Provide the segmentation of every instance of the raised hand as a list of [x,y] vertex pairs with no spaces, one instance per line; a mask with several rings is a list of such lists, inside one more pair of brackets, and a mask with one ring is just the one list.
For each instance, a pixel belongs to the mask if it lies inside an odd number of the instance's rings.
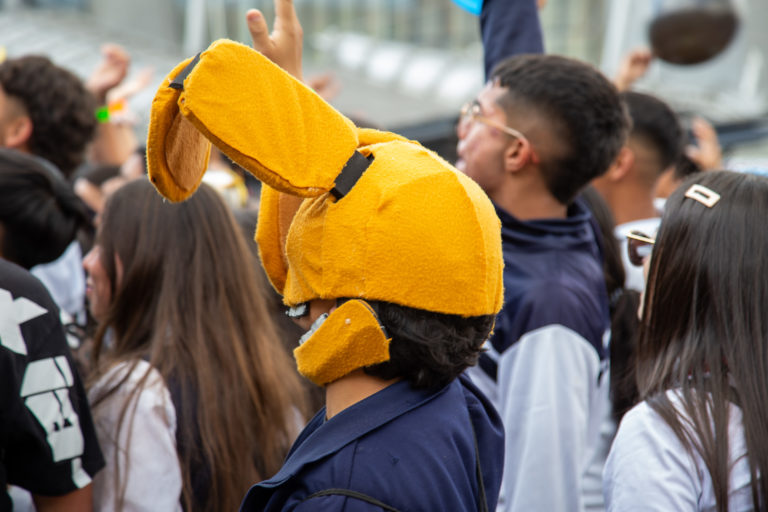
[[309,77],[306,81],[306,85],[313,89],[325,100],[329,102],[340,92],[342,86],[338,79],[331,73],[327,72]]
[[686,154],[692,160],[704,171],[711,170],[718,170],[722,169],[722,150],[718,140],[717,132],[709,122],[702,118],[696,116],[692,123],[692,131],[697,145],[691,145],[686,148]]
[[111,89],[107,98],[108,101],[124,101],[129,99],[150,85],[154,75],[154,69],[150,67],[146,67],[137,73],[130,79]]
[[102,60],[85,83],[86,87],[96,98],[102,105],[107,101],[107,93],[122,82],[126,77],[130,64],[130,56],[122,47],[116,44],[108,43],[101,48]]
[[617,73],[614,82],[619,91],[626,91],[639,79],[644,76],[648,69],[653,58],[651,51],[646,48],[636,48],[624,56]]
[[275,8],[276,14],[273,30],[270,35],[264,15],[258,10],[252,9],[246,13],[246,19],[253,42],[254,49],[258,51],[296,78],[302,81],[302,58],[303,30],[297,16],[292,0],[275,0]]

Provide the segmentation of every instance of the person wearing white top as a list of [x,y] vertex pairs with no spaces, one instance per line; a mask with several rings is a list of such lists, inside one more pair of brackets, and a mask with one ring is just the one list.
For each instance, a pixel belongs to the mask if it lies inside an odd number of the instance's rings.
[[83,254],[79,242],[75,239],[66,249],[60,257],[52,262],[35,266],[30,270],[48,289],[63,314],[68,316],[66,318],[84,326],[86,320],[85,315],[86,311],[85,298],[85,274],[82,268]]
[[[169,392],[160,374],[145,361],[139,360],[132,364],[126,361],[115,366],[88,391],[92,400],[116,381],[122,381],[121,385],[106,399],[95,415],[96,429],[105,460],[118,462],[109,464],[94,478],[94,510],[110,510],[118,500],[117,493],[123,492],[123,511],[161,510],[166,511],[181,511],[182,478],[176,444],[176,412]],[[121,411],[127,401],[127,417],[121,426],[119,420]],[[123,490],[113,484],[118,479],[125,482]],[[138,393],[134,393],[145,375],[147,379]]]
[[653,245],[653,250],[643,262],[634,249],[630,259],[646,268],[647,282],[642,309],[635,370],[641,402],[623,417],[604,468],[603,489],[608,511],[654,511],[763,510],[768,504],[768,483],[763,476],[768,474],[768,400],[768,323],[764,319],[768,301],[768,233],[762,224],[751,220],[768,216],[768,178],[723,171],[715,171],[691,177],[669,198],[656,239],[633,239],[629,247],[635,249],[638,242]]
[[148,180],[137,180],[119,189],[107,203],[94,247],[84,259],[90,312],[100,322],[93,349],[95,371],[90,380],[89,396],[107,467],[93,484],[97,509],[126,511],[183,510],[235,510],[252,483],[277,472],[297,432],[296,411],[305,414],[303,388],[290,358],[277,337],[257,281],[253,258],[223,199],[211,188],[203,184],[192,198],[176,205],[163,201]]
[[[634,510],[667,512],[691,510],[716,511],[717,505],[711,476],[701,455],[697,452],[690,453],[660,415],[645,402],[641,402],[624,416],[604,469],[605,502],[608,510],[625,511]],[[732,404],[729,408],[728,436],[730,473],[728,503],[730,512],[750,511],[754,509],[751,496],[751,479],[742,424],[742,413],[739,407]],[[684,415],[679,395],[670,390],[666,394],[680,413]]]

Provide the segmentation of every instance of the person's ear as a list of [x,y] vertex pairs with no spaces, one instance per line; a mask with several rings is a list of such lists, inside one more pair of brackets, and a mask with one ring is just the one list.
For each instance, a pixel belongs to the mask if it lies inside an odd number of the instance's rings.
[[633,150],[626,146],[623,146],[621,150],[606,174],[606,176],[610,181],[615,182],[623,180],[630,172],[634,168],[635,160],[635,154]]
[[2,137],[3,142],[5,147],[15,149],[24,149],[32,135],[33,131],[33,125],[31,119],[25,115],[21,115],[10,121],[5,127]]
[[504,152],[504,158],[505,168],[511,172],[515,172],[520,170],[530,163],[535,165],[539,163],[538,155],[535,152],[530,142],[527,138],[515,138],[509,145]]

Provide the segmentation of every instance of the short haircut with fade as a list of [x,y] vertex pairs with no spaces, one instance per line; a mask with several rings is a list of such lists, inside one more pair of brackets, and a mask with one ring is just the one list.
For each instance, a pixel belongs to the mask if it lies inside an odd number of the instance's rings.
[[558,135],[558,154],[539,154],[543,176],[550,193],[562,204],[569,204],[583,187],[596,177],[606,172],[625,142],[630,124],[625,108],[614,85],[592,66],[569,58],[550,55],[522,55],[505,59],[493,69],[491,79],[508,90],[497,101],[509,117],[516,108],[535,110],[552,129],[551,133]]
[[622,99],[627,107],[632,123],[631,135],[641,137],[649,143],[659,156],[660,166],[659,173],[676,163],[682,155],[683,133],[678,117],[666,103],[651,95],[630,91],[621,93]]

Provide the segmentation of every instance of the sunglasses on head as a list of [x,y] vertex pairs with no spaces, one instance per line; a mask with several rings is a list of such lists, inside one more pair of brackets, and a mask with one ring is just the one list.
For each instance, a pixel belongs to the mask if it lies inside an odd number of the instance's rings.
[[634,266],[642,266],[646,258],[650,256],[655,239],[639,231],[631,231],[627,236],[627,248],[629,260]]

